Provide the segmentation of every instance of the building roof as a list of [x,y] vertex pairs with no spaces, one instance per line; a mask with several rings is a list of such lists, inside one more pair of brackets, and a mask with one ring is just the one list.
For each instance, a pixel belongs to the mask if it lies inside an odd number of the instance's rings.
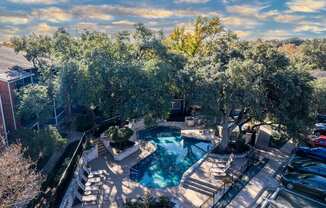
[[32,73],[25,71],[25,70],[34,68],[32,64],[21,54],[22,53],[18,54],[14,51],[14,49],[4,46],[0,46],[0,80],[9,81],[26,77],[33,75]]

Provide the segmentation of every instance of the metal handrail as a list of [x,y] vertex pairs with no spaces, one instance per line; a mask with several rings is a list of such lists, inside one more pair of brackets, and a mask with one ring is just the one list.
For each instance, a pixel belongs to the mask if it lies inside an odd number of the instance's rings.
[[[221,190],[223,190],[223,192],[222,197],[226,192],[226,183],[223,183],[223,188],[224,189],[220,189],[215,192],[214,192],[213,196],[209,197],[201,206],[200,204],[200,208],[204,208],[208,207],[209,208],[215,206],[218,201],[215,202],[215,198],[217,193],[220,193]],[[244,172],[249,166],[249,164],[252,164],[254,155],[255,155],[253,150],[249,150],[251,151],[248,155],[248,159],[246,165],[241,167],[240,172]],[[234,178],[233,174],[230,174],[232,183],[234,182]]]

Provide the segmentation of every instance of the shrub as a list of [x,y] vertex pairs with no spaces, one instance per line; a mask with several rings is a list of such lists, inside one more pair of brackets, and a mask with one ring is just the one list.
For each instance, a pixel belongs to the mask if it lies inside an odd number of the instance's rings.
[[271,137],[270,140],[270,144],[268,144],[272,147],[279,148],[283,146],[281,145],[284,145],[290,138],[285,132],[281,131],[272,131]]
[[129,139],[133,134],[133,130],[127,127],[124,127],[120,128],[117,126],[111,126],[105,133],[106,136],[111,140],[116,143],[122,143],[128,141]]
[[153,127],[157,125],[156,120],[152,115],[145,115],[144,118],[144,123],[146,127]]
[[120,128],[117,126],[111,126],[105,133],[106,137],[112,141],[110,142],[111,146],[119,151],[126,149],[134,145],[134,142],[128,140],[133,134],[133,130],[127,127]]
[[172,208],[174,207],[174,203],[170,201],[171,200],[167,197],[163,196],[156,198],[151,196],[147,194],[145,194],[145,196],[141,198],[139,198],[135,201],[127,200],[127,201],[124,207],[129,208]]
[[25,154],[33,159],[38,161],[37,166],[42,167],[52,154],[59,148],[67,142],[67,140],[61,136],[59,132],[56,127],[48,126],[39,130],[35,130],[23,128],[17,130],[11,134],[9,139],[11,143],[21,142],[23,146],[26,150]]

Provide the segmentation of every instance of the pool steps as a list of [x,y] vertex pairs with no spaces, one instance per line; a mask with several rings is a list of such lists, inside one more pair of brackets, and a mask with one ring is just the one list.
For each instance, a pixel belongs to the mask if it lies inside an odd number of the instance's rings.
[[218,186],[215,186],[211,184],[204,181],[188,177],[187,179],[183,181],[183,187],[187,188],[192,190],[203,194],[209,196],[213,196],[214,194],[219,188]]

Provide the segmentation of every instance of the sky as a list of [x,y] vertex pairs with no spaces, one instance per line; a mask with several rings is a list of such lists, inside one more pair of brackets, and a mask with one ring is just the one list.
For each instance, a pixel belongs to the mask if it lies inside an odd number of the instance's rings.
[[267,39],[283,39],[295,37],[304,38],[315,38],[326,37],[326,0],[0,0],[0,41],[7,41],[13,36],[27,35],[32,33],[45,34],[49,34],[55,31],[59,27],[63,27],[74,34],[84,30],[94,30],[102,32],[111,33],[124,30],[132,30],[135,23],[142,23],[146,26],[154,30],[162,30],[166,34],[172,31],[176,25],[182,25],[189,28],[196,16],[200,16],[211,17],[216,16],[220,17],[225,28],[234,31],[240,38],[249,40],[258,38]]

